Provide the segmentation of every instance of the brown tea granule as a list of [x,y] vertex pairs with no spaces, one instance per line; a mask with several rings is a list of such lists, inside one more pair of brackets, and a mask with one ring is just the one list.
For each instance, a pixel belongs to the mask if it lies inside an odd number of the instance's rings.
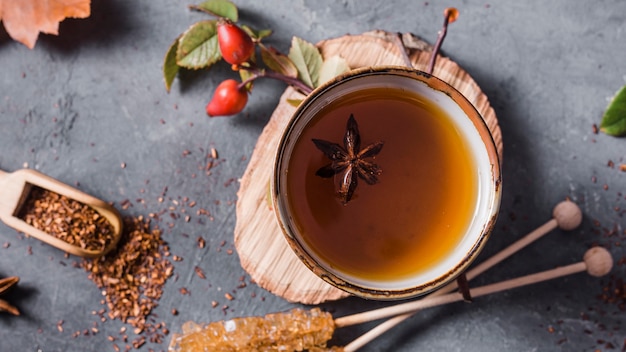
[[[161,334],[154,328],[153,323],[147,322],[147,317],[158,304],[166,281],[173,273],[173,264],[162,254],[168,250],[166,243],[161,239],[161,232],[158,227],[150,228],[150,221],[140,217],[129,219],[125,219],[124,230],[117,246],[112,252],[100,258],[83,260],[81,266],[89,273],[89,277],[102,290],[110,319],[118,319],[129,324],[140,331],[146,331],[150,336]],[[154,338],[161,339],[161,335]]]
[[206,276],[204,272],[201,267],[195,266],[194,270],[197,276],[202,279],[206,279]]
[[205,248],[206,244],[206,242],[204,238],[200,237],[198,237],[197,240],[197,244],[199,248]]
[[17,216],[30,225],[63,241],[86,250],[102,251],[112,242],[114,231],[108,220],[91,207],[82,203],[59,194],[33,186],[24,205]]

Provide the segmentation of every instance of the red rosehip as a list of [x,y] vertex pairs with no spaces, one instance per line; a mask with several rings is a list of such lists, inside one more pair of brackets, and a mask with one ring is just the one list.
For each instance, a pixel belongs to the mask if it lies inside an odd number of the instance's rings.
[[254,51],[254,44],[250,36],[238,26],[229,20],[225,19],[218,20],[217,29],[217,34],[220,51],[225,61],[233,65],[239,65],[249,60]]
[[245,87],[239,88],[239,82],[233,79],[228,79],[219,84],[215,91],[211,101],[207,104],[206,109],[207,114],[211,117],[233,115],[238,113],[243,110],[248,100],[248,93]]

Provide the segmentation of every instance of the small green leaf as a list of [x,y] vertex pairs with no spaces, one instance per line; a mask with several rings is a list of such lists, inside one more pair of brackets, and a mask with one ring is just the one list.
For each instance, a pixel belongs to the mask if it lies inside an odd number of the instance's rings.
[[271,29],[269,29],[261,30],[257,31],[250,27],[246,25],[240,25],[240,26],[253,40],[258,41],[269,36],[273,33]]
[[163,64],[163,73],[166,89],[169,93],[172,84],[180,68],[177,63],[176,59],[176,55],[179,43],[180,37],[178,37],[171,45],[168,50],[165,56]]
[[294,78],[298,76],[298,70],[292,61],[285,55],[281,53],[274,48],[270,47],[268,48],[263,45],[260,45],[261,53],[261,57],[265,65],[272,70],[279,73],[289,77],[294,77]]
[[293,36],[291,47],[288,56],[295,65],[298,71],[298,77],[307,85],[312,88],[316,87],[318,82],[320,69],[321,69],[323,59],[318,49],[313,44],[309,43],[302,39]]
[[616,94],[608,106],[604,114],[600,127],[600,131],[613,136],[626,136],[626,86],[623,86]]
[[179,40],[179,44],[176,56],[177,64],[188,69],[200,69],[210,66],[221,59],[221,55],[218,44],[216,26],[216,20],[198,22],[193,25],[185,32],[184,32]]
[[286,99],[287,103],[293,106],[293,107],[297,107],[301,104],[303,100],[301,99]]
[[257,39],[261,40],[262,39],[270,36],[273,32],[271,29],[265,29],[263,30],[259,30],[257,33]]
[[[238,71],[242,82],[244,82],[249,78],[253,76],[253,75],[249,70],[243,69],[239,69]],[[249,81],[245,86],[248,92],[251,92],[253,87],[253,81]]]
[[190,8],[208,13],[218,17],[222,17],[227,18],[234,22],[238,22],[238,10],[235,4],[228,0],[209,0],[197,5],[191,5]]
[[350,69],[346,60],[339,56],[334,56],[325,60],[322,65],[320,72],[318,86],[328,81],[341,74],[346,72]]

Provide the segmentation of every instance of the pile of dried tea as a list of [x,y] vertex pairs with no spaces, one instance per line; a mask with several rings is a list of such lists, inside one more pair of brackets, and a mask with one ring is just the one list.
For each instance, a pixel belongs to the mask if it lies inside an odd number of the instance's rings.
[[[94,259],[84,259],[80,265],[89,273],[89,277],[102,291],[108,310],[108,319],[119,319],[133,326],[135,334],[147,333],[151,342],[161,343],[163,338],[168,332],[161,324],[153,324],[147,321],[147,317],[157,305],[162,293],[165,282],[173,273],[173,266],[169,259],[169,248],[161,237],[161,230],[157,227],[151,228],[150,221],[140,217],[125,219],[123,232],[117,247],[107,255]],[[141,337],[132,345],[139,345],[145,342],[145,338]]]
[[89,206],[65,196],[37,187],[33,186],[23,207],[17,216],[30,225],[57,238],[86,250],[101,251],[108,247],[114,237],[114,229],[106,218]]

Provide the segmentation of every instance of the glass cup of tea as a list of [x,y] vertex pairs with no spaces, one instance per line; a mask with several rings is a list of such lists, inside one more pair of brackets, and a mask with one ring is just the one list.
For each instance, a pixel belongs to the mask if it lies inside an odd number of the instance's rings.
[[472,104],[452,86],[430,74],[408,68],[387,66],[360,69],[349,72],[315,89],[299,106],[287,126],[278,146],[271,188],[272,200],[278,221],[287,241],[299,259],[313,272],[331,285],[355,295],[372,299],[398,299],[418,296],[440,288],[465,271],[485,245],[497,218],[501,194],[501,175],[498,151],[487,125]]

